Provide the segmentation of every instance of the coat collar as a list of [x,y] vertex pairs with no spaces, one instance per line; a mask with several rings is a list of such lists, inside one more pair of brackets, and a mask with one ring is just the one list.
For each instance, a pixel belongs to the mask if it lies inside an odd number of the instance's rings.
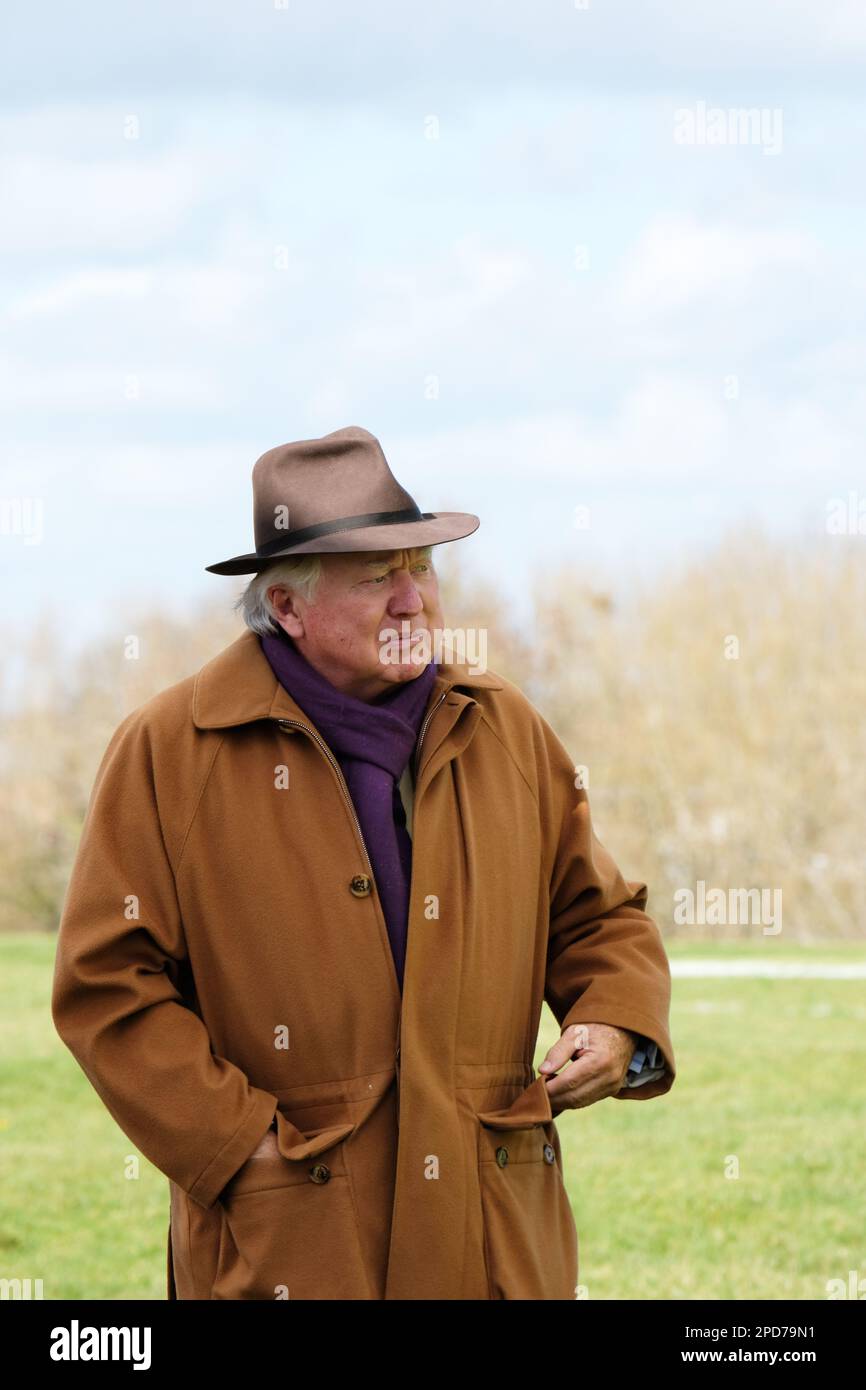
[[[192,706],[193,722],[200,729],[224,728],[266,718],[276,719],[287,718],[309,722],[302,710],[277,680],[263,651],[257,634],[248,629],[242,635],[201,668],[195,677]],[[430,700],[435,703],[442,693],[454,687],[470,689],[479,688],[499,690],[504,687],[492,672],[472,674],[465,663],[441,662]]]

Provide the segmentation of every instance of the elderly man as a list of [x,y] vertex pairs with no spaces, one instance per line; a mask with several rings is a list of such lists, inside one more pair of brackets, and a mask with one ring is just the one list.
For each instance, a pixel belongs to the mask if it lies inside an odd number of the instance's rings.
[[[162,692],[125,718],[113,735],[98,770],[61,921],[52,1003],[55,1026],[126,1135],[169,1179],[168,1297],[180,1299],[573,1299],[577,1290],[578,1252],[555,1116],[609,1097],[641,1100],[668,1092],[676,1075],[668,1025],[670,970],[643,883],[626,882],[593,831],[586,791],[565,748],[517,687],[492,672],[412,654],[444,628],[431,547],[472,533],[479,518],[463,513],[423,513],[394,477],[374,436],[352,427],[268,451],[253,468],[255,551],[207,568],[216,573],[254,575],[240,601],[248,631],[195,674]],[[532,1064],[543,1000],[562,1030],[536,1077]],[[388,637],[397,630],[412,640],[396,652]]]

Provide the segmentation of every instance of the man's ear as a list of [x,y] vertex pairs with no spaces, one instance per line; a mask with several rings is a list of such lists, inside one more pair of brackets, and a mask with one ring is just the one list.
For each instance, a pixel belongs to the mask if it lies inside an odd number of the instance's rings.
[[305,633],[304,622],[298,609],[296,596],[284,586],[276,585],[267,591],[274,615],[274,619],[290,637],[295,638],[303,637]]

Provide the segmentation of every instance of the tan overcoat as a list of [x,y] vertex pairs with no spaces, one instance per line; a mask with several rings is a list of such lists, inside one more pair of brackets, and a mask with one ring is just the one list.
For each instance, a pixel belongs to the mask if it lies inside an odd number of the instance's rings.
[[[627,882],[592,829],[588,799],[565,747],[519,689],[501,676],[442,663],[416,746],[411,893],[404,991],[401,995],[373,874],[340,766],[309,719],[278,683],[254,633],[247,631],[199,671],[144,703],[116,728],[98,770],[61,919],[52,1000],[54,1025],[125,1134],[169,1179],[168,1298],[186,1299],[573,1299],[578,1278],[577,1233],[564,1183],[559,1136],[545,1082],[532,1068],[543,999],[562,1025],[599,1021],[645,1034],[660,1046],[667,1069],[663,1078],[617,1093],[622,1100],[645,1100],[669,1091],[676,1071],[669,1032],[670,967],[641,882]],[[250,1158],[275,1118],[272,1147]]]

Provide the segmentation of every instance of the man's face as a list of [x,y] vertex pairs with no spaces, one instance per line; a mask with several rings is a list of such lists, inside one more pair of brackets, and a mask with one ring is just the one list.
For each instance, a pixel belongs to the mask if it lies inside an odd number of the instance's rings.
[[[382,658],[388,629],[404,636],[403,622],[409,638],[421,630],[432,634],[443,626],[437,579],[429,549],[322,554],[322,576],[312,602],[279,584],[268,590],[277,620],[306,659],[337,688],[362,700],[372,701],[395,685],[419,676],[426,663],[417,659],[399,664]],[[413,649],[407,644],[407,658]]]

